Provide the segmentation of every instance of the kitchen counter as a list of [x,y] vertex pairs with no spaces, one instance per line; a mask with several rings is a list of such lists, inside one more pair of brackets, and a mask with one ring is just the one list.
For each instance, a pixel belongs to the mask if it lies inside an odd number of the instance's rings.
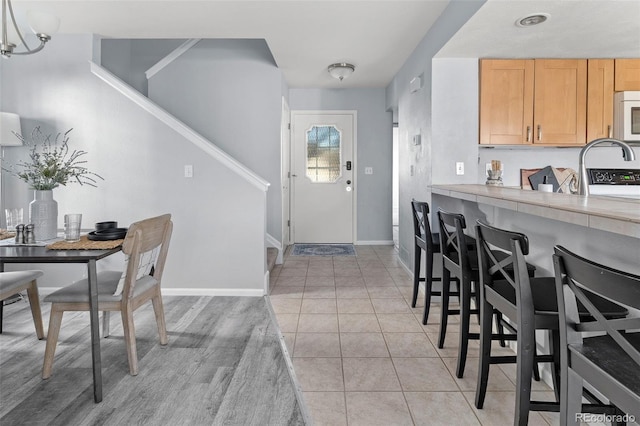
[[527,190],[522,190],[518,188],[468,184],[464,185],[435,185],[431,187],[431,193],[484,204],[541,217],[632,237],[640,239],[640,200],[592,195],[588,197],[570,194],[549,193]]

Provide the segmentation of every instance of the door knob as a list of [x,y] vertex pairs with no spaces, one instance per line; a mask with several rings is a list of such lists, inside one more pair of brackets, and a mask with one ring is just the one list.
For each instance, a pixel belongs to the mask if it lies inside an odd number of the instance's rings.
[[351,184],[351,180],[347,180],[346,183],[347,185]]

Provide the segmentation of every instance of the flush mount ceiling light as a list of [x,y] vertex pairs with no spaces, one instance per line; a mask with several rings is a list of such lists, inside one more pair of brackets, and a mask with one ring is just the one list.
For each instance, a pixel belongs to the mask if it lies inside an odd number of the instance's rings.
[[[24,37],[17,25],[12,6],[11,0],[2,0],[1,18],[0,53],[3,57],[9,58],[12,55],[26,55],[35,53],[43,49],[46,43],[51,39],[51,35],[57,31],[59,26],[59,19],[55,16],[40,12],[31,11],[27,12],[28,21],[31,28],[40,42],[39,46],[33,49],[30,48],[25,41]],[[22,43],[26,51],[14,52],[14,49]]]
[[547,13],[534,13],[521,18],[516,21],[515,25],[519,27],[529,27],[537,25],[543,23],[551,16]]
[[328,71],[331,76],[341,81],[344,79],[349,77],[355,70],[355,66],[351,64],[347,63],[336,63],[328,66]]

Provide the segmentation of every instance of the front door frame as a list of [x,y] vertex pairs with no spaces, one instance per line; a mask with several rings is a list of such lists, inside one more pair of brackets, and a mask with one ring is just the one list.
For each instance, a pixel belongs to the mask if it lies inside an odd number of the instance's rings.
[[[357,142],[357,110],[291,110],[291,116],[290,123],[295,123],[294,119],[296,115],[351,115],[353,123],[352,160],[353,164],[352,187],[353,194],[352,223],[352,244],[357,243],[357,230],[358,180]],[[295,221],[295,205],[294,201],[295,194],[295,190],[290,190],[290,207],[291,211],[290,215],[291,219],[290,236],[293,244],[295,241],[295,234],[291,229],[295,229],[294,219]],[[294,159],[294,150],[295,143],[292,124],[290,139],[290,158],[293,165]]]

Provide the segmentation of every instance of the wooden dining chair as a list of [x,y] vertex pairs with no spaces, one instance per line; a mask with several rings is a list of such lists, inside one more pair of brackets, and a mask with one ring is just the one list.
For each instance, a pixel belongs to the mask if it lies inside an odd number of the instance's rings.
[[30,270],[26,271],[22,271],[0,272],[0,333],[2,333],[3,301],[12,296],[26,289],[35,326],[37,338],[41,340],[44,338],[44,330],[42,321],[40,304],[38,290],[36,281],[38,277],[42,276],[44,272],[37,270]]
[[[555,246],[553,256],[556,290],[560,319],[560,355],[561,369],[560,392],[560,421],[562,425],[577,425],[581,423],[580,413],[585,412],[581,399],[584,381],[610,401],[614,421],[620,418],[620,423],[640,418],[640,331],[640,318],[634,317],[610,319],[590,300],[586,293],[590,292],[612,301],[636,310],[640,310],[640,276],[628,273],[602,265],[581,257],[560,246]],[[588,323],[579,314],[578,301],[587,309],[591,317]]]
[[[138,372],[138,367],[133,311],[151,299],[155,315],[161,346],[168,343],[161,293],[161,280],[167,255],[172,229],[171,214],[166,214],[137,222],[130,226],[123,243],[122,249],[126,257],[124,272],[116,271],[103,271],[98,274],[98,310],[105,312],[120,311],[122,320],[128,357],[130,374],[135,376]],[[64,311],[89,311],[88,288],[87,279],[82,279],[47,296],[44,300],[52,303],[48,334],[42,374],[43,380],[51,377],[53,360]]]

